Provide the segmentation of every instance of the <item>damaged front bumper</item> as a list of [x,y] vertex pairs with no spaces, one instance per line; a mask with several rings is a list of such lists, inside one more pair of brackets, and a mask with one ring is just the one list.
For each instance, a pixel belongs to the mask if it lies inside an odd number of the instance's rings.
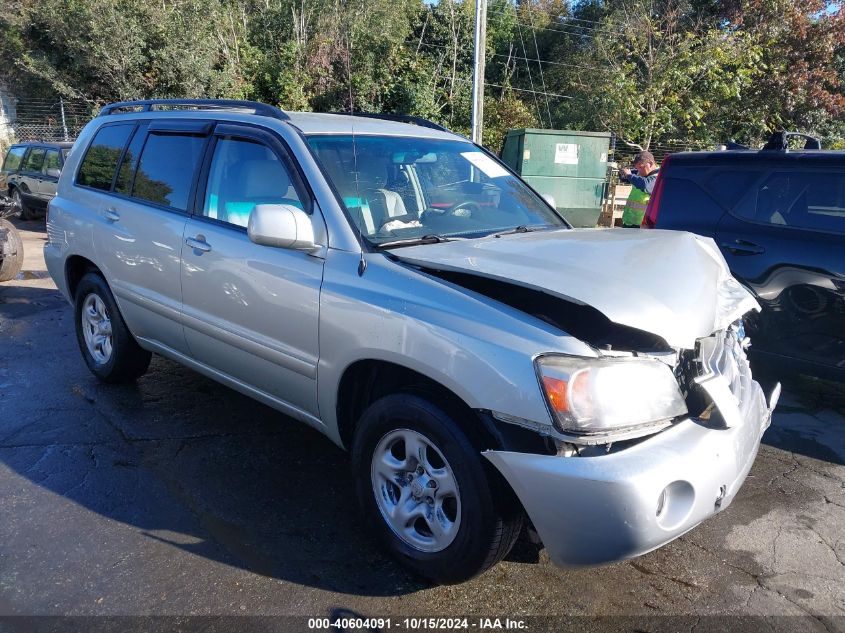
[[554,563],[561,566],[586,566],[610,563],[642,555],[671,541],[729,505],[747,476],[758,450],[762,434],[768,426],[779,394],[779,385],[774,391],[768,404],[758,383],[749,379],[740,402],[724,389],[710,389],[716,405],[729,423],[722,428],[713,428],[712,423],[690,418],[625,449],[594,457],[565,457],[501,451],[485,451],[485,455],[505,477],[521,501]]

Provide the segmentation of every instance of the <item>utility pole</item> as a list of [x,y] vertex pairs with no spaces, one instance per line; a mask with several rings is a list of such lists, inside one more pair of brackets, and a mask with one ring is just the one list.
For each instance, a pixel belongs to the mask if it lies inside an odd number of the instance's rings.
[[472,131],[471,135],[472,141],[478,144],[482,144],[485,64],[486,38],[486,0],[475,0],[474,57],[472,93],[472,114],[471,125]]
[[62,124],[64,141],[68,141],[69,139],[68,135],[68,131],[66,123],[64,103],[62,97],[60,97],[60,108]]

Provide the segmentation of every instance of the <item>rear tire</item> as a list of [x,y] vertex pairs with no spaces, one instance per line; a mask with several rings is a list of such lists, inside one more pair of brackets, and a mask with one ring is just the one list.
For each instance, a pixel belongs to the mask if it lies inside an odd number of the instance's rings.
[[8,281],[15,278],[22,268],[24,253],[23,243],[20,235],[16,228],[8,221],[4,219],[0,219],[0,282]]
[[426,397],[415,393],[401,393],[383,397],[368,407],[360,419],[353,442],[352,461],[359,505],[367,523],[393,556],[413,572],[439,583],[458,583],[484,572],[507,555],[519,534],[523,519],[522,510],[510,502],[510,495],[487,474],[479,448],[474,446],[449,411]]
[[115,300],[104,278],[99,273],[89,272],[82,277],[76,290],[74,310],[77,340],[84,359],[91,372],[100,380],[107,383],[117,383],[133,381],[145,373],[151,360],[151,353],[141,348],[129,331],[120,313]]

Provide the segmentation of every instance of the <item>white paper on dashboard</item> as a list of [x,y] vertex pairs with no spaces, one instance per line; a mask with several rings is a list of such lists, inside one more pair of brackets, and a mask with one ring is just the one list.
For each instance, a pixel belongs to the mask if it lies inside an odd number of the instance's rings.
[[460,154],[489,178],[495,178],[509,175],[509,172],[487,155],[481,152],[464,152]]

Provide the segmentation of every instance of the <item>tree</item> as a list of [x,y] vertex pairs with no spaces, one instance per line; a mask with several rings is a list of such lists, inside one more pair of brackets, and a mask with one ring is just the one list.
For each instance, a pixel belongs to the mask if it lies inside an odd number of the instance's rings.
[[570,108],[581,121],[595,128],[615,131],[623,141],[647,149],[655,139],[696,137],[710,143],[720,131],[720,124],[710,114],[715,104],[736,104],[758,75],[759,47],[743,33],[721,30],[697,20],[690,5],[683,0],[623,0],[616,3],[600,22],[601,33],[595,35],[579,59],[582,66],[592,72],[568,73],[576,87],[579,98]]
[[236,19],[238,4],[215,0],[168,0],[152,3],[141,0],[22,0],[10,6],[3,18],[6,35],[0,41],[2,57],[12,57],[17,81],[31,85],[38,83],[65,97],[82,97],[94,103],[124,99],[156,96],[213,97],[237,94],[244,79],[241,73],[241,60],[232,50],[243,37],[242,21]]
[[765,72],[760,73],[738,108],[738,120],[734,130],[737,137],[753,142],[762,140],[773,130],[787,128],[824,133],[832,127],[845,123],[845,87],[845,12],[841,3],[833,4],[824,0],[735,0],[726,4],[722,17],[729,22],[727,30],[744,31],[755,39],[760,55],[759,67]]

